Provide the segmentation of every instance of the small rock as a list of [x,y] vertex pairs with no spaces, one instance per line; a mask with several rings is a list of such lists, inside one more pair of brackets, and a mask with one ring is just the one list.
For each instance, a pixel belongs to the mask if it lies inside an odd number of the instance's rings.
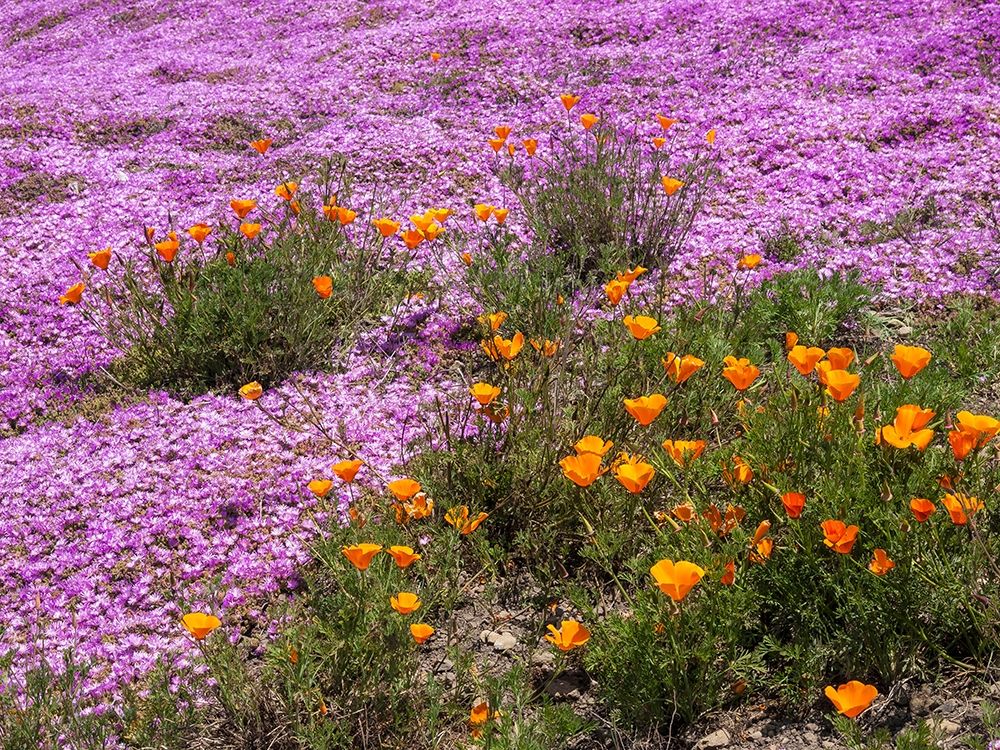
[[435,673],[445,673],[454,671],[454,665],[452,661],[448,658],[444,658],[439,664],[435,665],[434,670]]
[[801,736],[802,741],[808,746],[813,747],[817,745],[819,740],[817,736],[814,732],[810,731],[805,731]]
[[962,732],[962,727],[958,723],[946,718],[936,716],[930,718],[927,723],[933,735],[945,739],[954,737]]
[[489,629],[483,629],[480,634],[480,641],[484,643],[491,644],[498,634],[493,631]]
[[748,735],[750,739],[754,740],[758,740],[763,739],[764,736],[762,731],[759,729],[755,729],[750,731]]
[[812,732],[819,732],[821,728],[818,724],[811,722],[805,725],[805,730]]
[[539,649],[532,653],[531,658],[531,665],[538,667],[547,667],[552,665],[555,658],[553,652],[547,649]]
[[517,639],[513,634],[506,630],[505,632],[498,634],[496,638],[491,642],[495,651],[500,652],[506,652],[515,649],[518,643]]
[[707,750],[711,748],[720,748],[729,746],[731,743],[731,738],[728,732],[724,729],[719,729],[703,737],[697,742],[695,747],[699,750]]
[[910,698],[909,705],[910,711],[913,715],[918,717],[928,715],[939,703],[934,697],[926,693],[916,693]]

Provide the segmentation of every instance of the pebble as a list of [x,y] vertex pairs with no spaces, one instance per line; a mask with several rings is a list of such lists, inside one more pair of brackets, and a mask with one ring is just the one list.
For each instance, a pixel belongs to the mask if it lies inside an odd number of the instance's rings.
[[499,634],[491,643],[495,651],[500,652],[510,651],[516,648],[518,642],[516,637],[508,631]]
[[722,748],[731,745],[731,738],[728,732],[724,729],[719,729],[705,736],[698,741],[695,746],[697,750],[708,750],[712,748]]

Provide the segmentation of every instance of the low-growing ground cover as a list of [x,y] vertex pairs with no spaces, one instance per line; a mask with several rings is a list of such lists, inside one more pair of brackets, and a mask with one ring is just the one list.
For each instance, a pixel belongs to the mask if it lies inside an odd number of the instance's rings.
[[[3,548],[4,739],[9,746],[415,746],[576,747],[666,743],[720,709],[761,700],[788,714],[834,709],[851,718],[879,696],[861,723],[837,721],[846,743],[874,746],[902,686],[956,669],[987,676],[995,644],[996,320],[995,129],[990,8],[820,9],[738,8],[722,22],[698,9],[616,9],[598,22],[585,4],[556,15],[526,6],[500,15],[491,34],[448,12],[420,22],[411,7],[370,6],[350,16],[311,6],[241,24],[231,8],[210,8],[234,34],[199,43],[200,61],[230,61],[220,73],[175,64],[89,66],[91,88],[65,89],[89,22],[167,55],[194,9],[53,12],[42,25],[11,19],[10,42],[26,65],[5,84],[13,152],[4,241],[14,259],[4,281]],[[91,92],[123,91],[139,75],[156,83],[125,118]],[[941,727],[912,728],[895,740],[901,748],[932,744]],[[852,84],[823,82],[811,61],[833,57]],[[337,52],[317,53],[317,19],[336,31]],[[381,71],[377,91],[356,81],[358,60]],[[321,157],[346,150],[349,170],[332,176]],[[911,124],[934,90],[934,121]],[[916,43],[900,35],[921,18],[927,30]],[[301,72],[322,69],[321,83],[303,88]],[[454,43],[428,46],[426,24]],[[543,53],[556,39],[567,54],[556,62]],[[343,109],[323,104],[332,80]],[[208,109],[181,115],[209,90]],[[658,67],[673,62],[665,96]],[[695,69],[726,51],[727,65]],[[46,73],[26,74],[47,55]]]

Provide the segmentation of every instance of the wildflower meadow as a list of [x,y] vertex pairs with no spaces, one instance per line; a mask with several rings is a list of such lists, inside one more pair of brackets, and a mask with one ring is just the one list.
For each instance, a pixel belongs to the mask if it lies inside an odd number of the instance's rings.
[[276,0],[271,3],[11,0],[0,14],[0,650],[0,748],[310,750],[358,748],[864,750],[1000,747],[1000,33],[1000,6],[990,2],[727,2]]

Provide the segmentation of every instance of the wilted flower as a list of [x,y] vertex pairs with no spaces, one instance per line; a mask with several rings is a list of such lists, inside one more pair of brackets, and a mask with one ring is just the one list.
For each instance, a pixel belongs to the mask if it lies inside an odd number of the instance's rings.
[[652,566],[650,572],[658,587],[663,593],[669,596],[676,602],[682,601],[693,587],[701,580],[705,573],[704,569],[693,563],[681,560],[675,563],[671,560],[665,559],[659,561]]
[[475,531],[481,523],[487,519],[489,514],[485,512],[481,512],[474,518],[470,518],[469,508],[464,505],[449,508],[445,515],[445,521],[451,525],[463,535],[467,535]]

